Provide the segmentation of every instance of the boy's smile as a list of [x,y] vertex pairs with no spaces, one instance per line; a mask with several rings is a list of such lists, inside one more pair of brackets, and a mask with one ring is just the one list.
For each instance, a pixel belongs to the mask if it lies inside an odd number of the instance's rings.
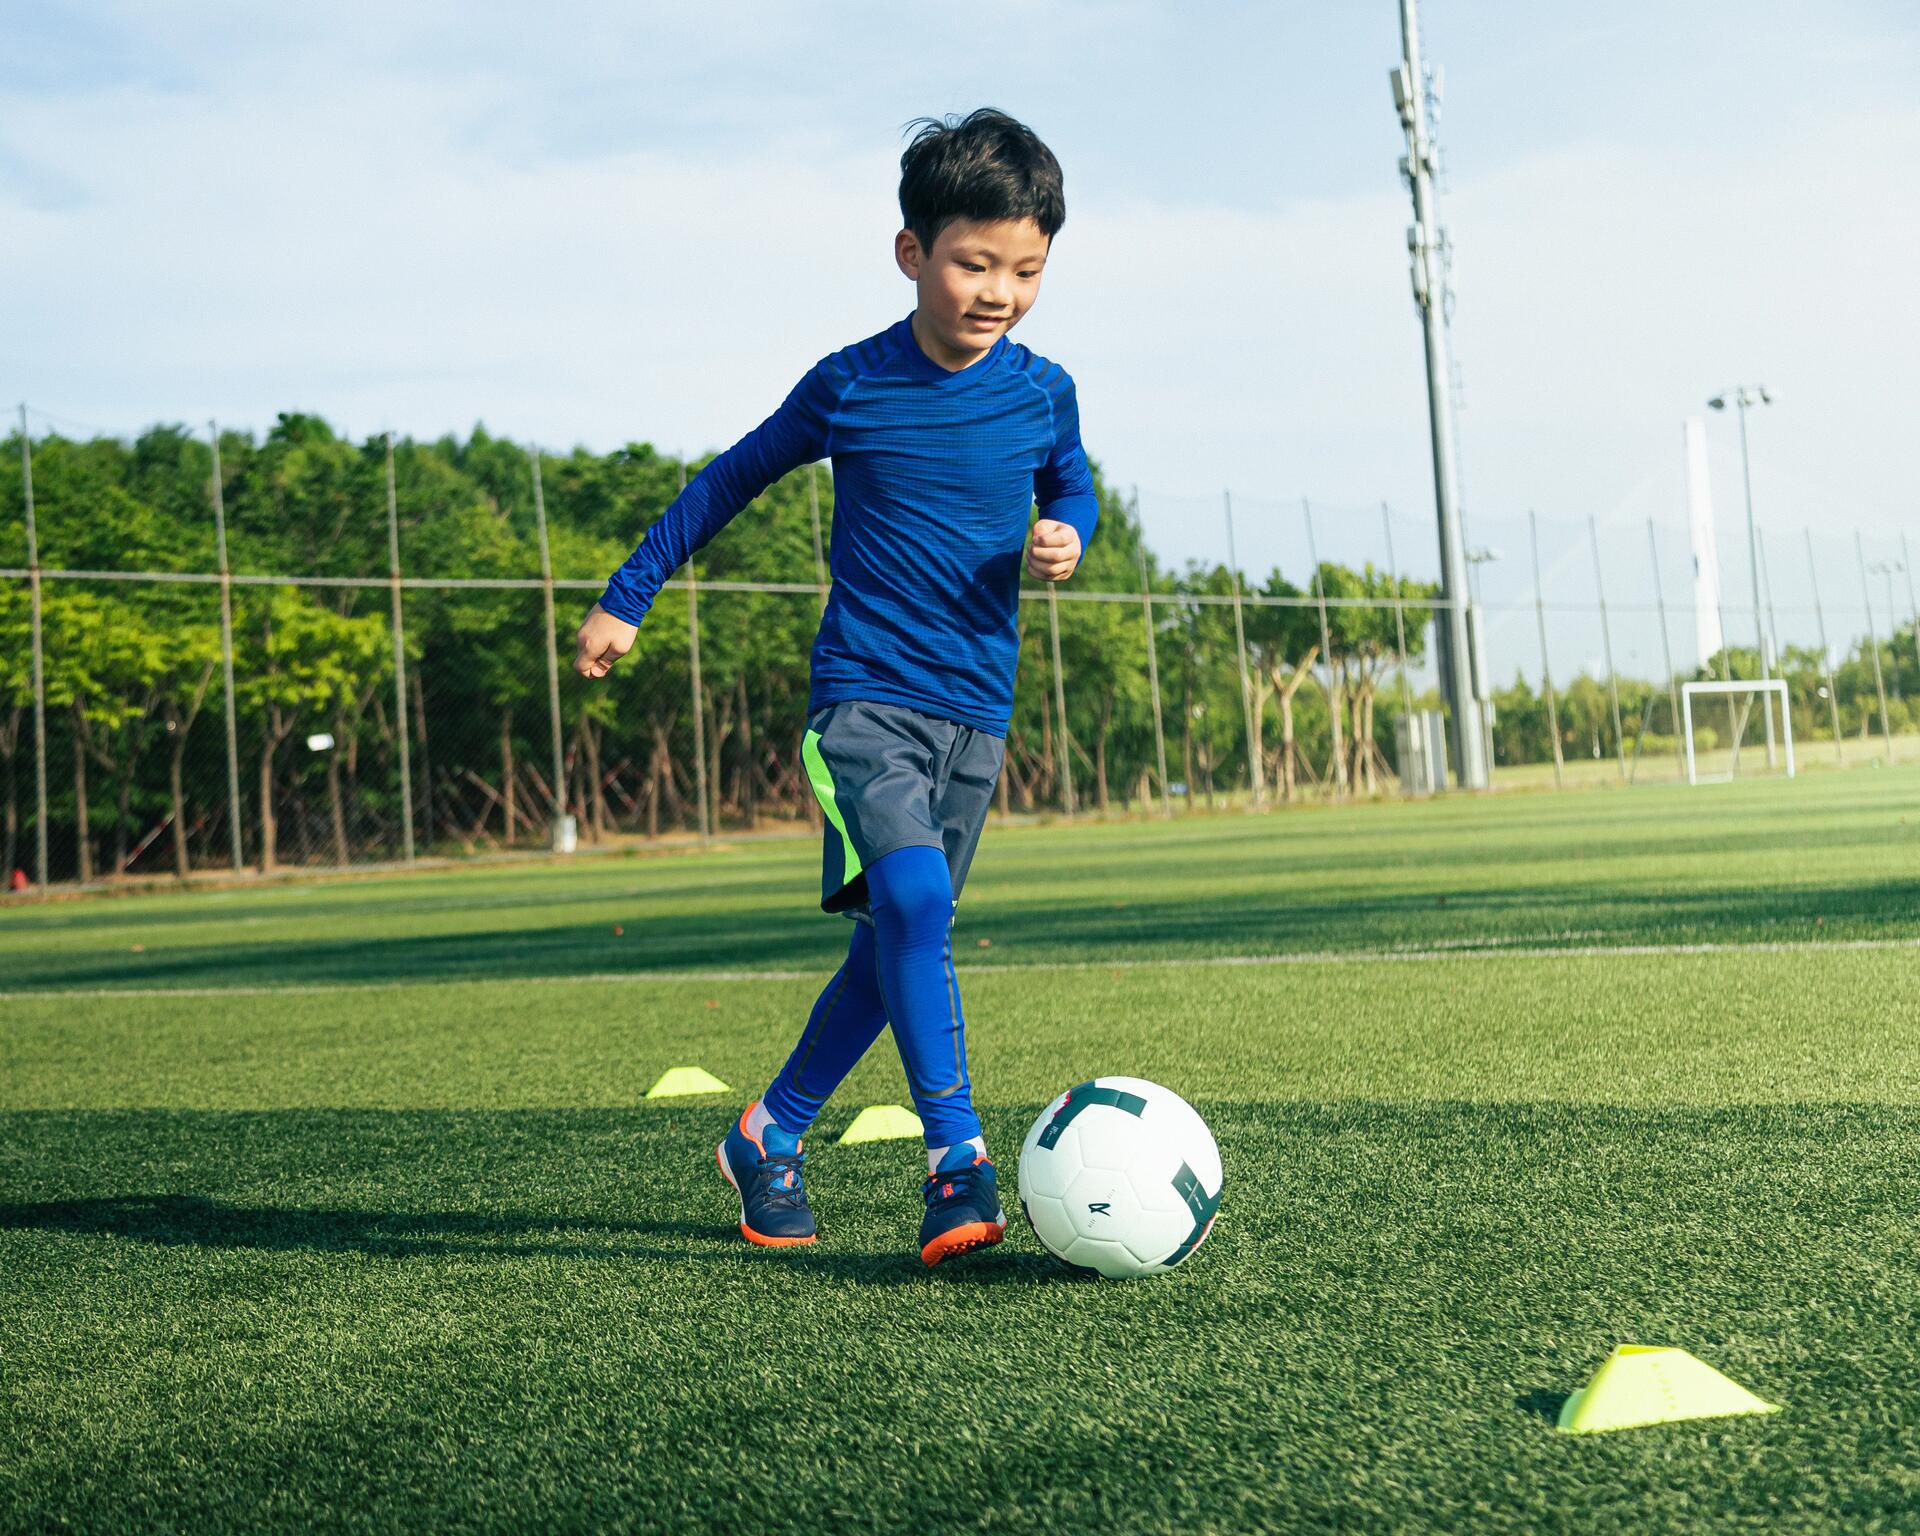
[[1026,219],[983,222],[956,220],[943,228],[928,251],[910,229],[896,235],[896,260],[902,272],[915,282],[919,294],[912,324],[915,341],[930,359],[952,372],[978,361],[1029,309],[1037,297],[1050,242],[1035,221]]

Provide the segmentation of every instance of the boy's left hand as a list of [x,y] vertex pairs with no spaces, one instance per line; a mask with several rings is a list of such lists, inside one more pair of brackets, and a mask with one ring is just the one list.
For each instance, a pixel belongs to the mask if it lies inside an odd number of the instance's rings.
[[1068,524],[1048,519],[1040,519],[1035,524],[1027,555],[1027,569],[1036,579],[1053,582],[1064,580],[1072,574],[1082,554],[1081,540],[1077,532]]

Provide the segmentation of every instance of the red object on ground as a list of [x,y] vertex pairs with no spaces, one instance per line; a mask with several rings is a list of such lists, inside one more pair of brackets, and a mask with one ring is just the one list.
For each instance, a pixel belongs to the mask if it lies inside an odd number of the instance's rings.
[[29,878],[23,869],[17,868],[12,873],[10,879],[10,889],[15,892],[23,891],[29,888],[30,883]]

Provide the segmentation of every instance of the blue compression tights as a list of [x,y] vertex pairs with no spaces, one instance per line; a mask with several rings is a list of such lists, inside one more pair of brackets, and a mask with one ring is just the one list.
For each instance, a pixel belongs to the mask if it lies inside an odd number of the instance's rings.
[[936,847],[910,846],[885,855],[866,870],[873,925],[857,923],[845,961],[819,997],[799,1042],[766,1095],[766,1110],[787,1131],[804,1134],[835,1089],[890,1021],[929,1147],[949,1146],[981,1135],[966,1068],[964,1019],[949,948],[954,899],[944,852]]

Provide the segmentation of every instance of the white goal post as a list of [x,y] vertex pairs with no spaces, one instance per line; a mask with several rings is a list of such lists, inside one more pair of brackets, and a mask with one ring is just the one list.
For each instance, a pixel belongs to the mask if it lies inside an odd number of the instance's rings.
[[[1693,701],[1696,695],[1727,695],[1736,694],[1761,695],[1762,708],[1771,713],[1773,706],[1769,695],[1777,695],[1784,748],[1785,777],[1795,777],[1795,764],[1787,683],[1781,679],[1763,680],[1723,680],[1688,682],[1682,685],[1683,734],[1687,782],[1692,785],[1702,782],[1696,767],[1693,727]],[[1706,782],[1717,782],[1732,778],[1730,774],[1713,776]],[[1736,739],[1731,745],[1737,761],[1740,744]]]

